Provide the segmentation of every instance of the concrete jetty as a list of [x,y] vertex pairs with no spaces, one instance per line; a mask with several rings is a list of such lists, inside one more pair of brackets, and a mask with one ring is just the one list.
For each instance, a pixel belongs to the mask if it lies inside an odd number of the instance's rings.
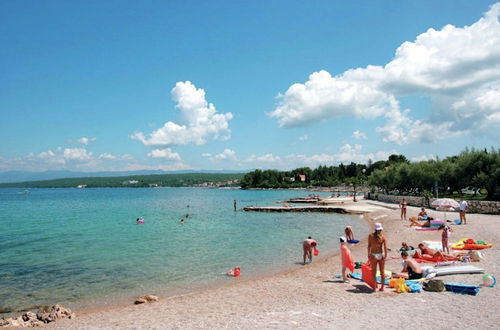
[[348,207],[333,206],[317,205],[308,205],[306,206],[299,206],[295,207],[287,206],[248,206],[243,208],[244,211],[251,212],[316,212],[331,213],[354,214],[363,214],[367,211],[353,209]]
[[316,203],[320,201],[320,199],[318,198],[294,198],[287,201],[289,203]]
[[333,199],[324,199],[314,205],[309,205],[291,206],[286,204],[278,206],[248,206],[243,208],[244,211],[251,212],[316,212],[331,213],[354,214],[362,215],[362,214],[384,210],[384,206],[377,203],[369,202],[361,198],[361,199],[354,203],[351,199],[343,199],[335,198]]

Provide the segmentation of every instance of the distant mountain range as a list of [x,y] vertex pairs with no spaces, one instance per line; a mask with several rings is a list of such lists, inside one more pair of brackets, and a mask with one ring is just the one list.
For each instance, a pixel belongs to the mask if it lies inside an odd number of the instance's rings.
[[173,171],[153,170],[125,171],[116,171],[94,172],[83,172],[63,171],[65,170],[57,171],[52,171],[35,172],[23,171],[12,171],[0,172],[0,183],[9,183],[31,181],[49,180],[67,178],[90,177],[110,177],[125,176],[142,175],[165,174],[175,174],[198,173],[245,173],[251,170],[188,170]]

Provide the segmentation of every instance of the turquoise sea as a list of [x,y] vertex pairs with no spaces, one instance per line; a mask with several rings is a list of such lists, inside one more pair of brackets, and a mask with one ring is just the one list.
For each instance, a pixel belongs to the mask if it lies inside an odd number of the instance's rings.
[[[250,205],[270,205],[294,197],[304,197],[312,192],[300,191],[207,189],[199,188],[117,189],[33,189],[25,195],[18,189],[0,189],[0,311],[19,311],[36,306],[58,303],[73,308],[84,308],[101,304],[129,303],[135,297],[145,294],[165,296],[183,294],[216,285],[221,285],[238,280],[224,275],[227,270],[238,264],[242,270],[242,278],[252,278],[298,267],[302,259],[301,241],[309,235],[318,240],[320,257],[338,252],[338,239],[347,223],[352,226],[357,237],[364,237],[369,230],[359,216],[319,213],[264,213],[244,212],[240,208]],[[138,217],[145,218],[145,224],[135,224]],[[237,201],[238,211],[233,211],[233,200]],[[189,213],[183,225],[178,222]]]

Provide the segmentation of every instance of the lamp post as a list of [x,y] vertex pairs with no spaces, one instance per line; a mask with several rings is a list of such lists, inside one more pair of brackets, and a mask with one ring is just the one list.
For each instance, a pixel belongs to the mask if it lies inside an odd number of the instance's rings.
[[[362,171],[362,177],[361,184],[364,189],[364,184],[365,178],[366,168],[363,168]],[[365,196],[365,193],[364,194]]]

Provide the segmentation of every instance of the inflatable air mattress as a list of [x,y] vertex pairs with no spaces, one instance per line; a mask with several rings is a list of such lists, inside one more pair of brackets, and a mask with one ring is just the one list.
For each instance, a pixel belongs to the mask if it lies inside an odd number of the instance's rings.
[[483,273],[486,271],[483,269],[475,266],[469,265],[459,265],[455,266],[433,267],[422,267],[423,271],[426,276],[429,274],[435,274],[435,276],[440,276],[460,274],[474,274]]

